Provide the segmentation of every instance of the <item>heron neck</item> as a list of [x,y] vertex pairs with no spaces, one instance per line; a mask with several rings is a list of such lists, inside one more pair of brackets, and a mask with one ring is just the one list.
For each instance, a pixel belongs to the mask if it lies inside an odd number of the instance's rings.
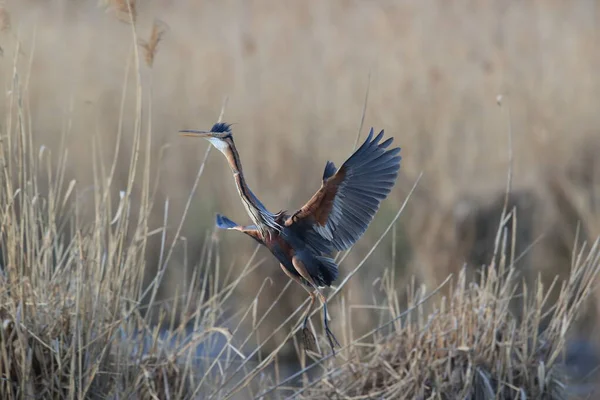
[[259,229],[266,226],[270,227],[275,223],[271,215],[250,189],[247,184],[244,176],[241,163],[240,158],[234,143],[232,141],[228,147],[225,154],[233,174],[239,194],[250,217]]
[[243,176],[243,171],[241,161],[235,145],[232,140],[229,146],[228,145],[226,156],[228,160],[231,169],[234,174],[239,174],[242,176],[242,180],[245,186],[245,180]]
[[228,161],[228,163],[231,169],[240,195],[244,198],[251,202],[252,205],[257,208],[258,205],[254,202],[255,197],[254,195],[248,186],[245,179],[240,158],[234,143],[232,141],[227,150],[225,154]]

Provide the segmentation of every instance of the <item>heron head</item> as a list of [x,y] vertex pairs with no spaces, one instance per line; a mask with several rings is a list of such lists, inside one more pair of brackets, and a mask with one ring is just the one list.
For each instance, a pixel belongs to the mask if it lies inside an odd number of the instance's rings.
[[210,131],[182,130],[179,131],[181,136],[196,137],[204,138],[208,140],[212,145],[222,152],[231,144],[233,138],[232,136],[231,125],[223,122],[219,122],[214,124]]

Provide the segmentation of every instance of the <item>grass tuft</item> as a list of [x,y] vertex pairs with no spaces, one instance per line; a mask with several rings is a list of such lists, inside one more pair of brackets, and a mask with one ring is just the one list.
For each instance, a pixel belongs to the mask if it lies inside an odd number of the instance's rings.
[[[514,269],[510,268],[504,256],[500,265],[490,264],[478,282],[469,283],[463,268],[448,298],[441,301],[430,315],[426,315],[418,308],[387,334],[378,336],[371,344],[363,343],[345,363],[329,371],[310,385],[298,390],[307,398],[345,398],[350,399],[371,398],[420,399],[434,398],[445,399],[511,399],[518,398],[563,399],[572,398],[569,391],[574,387],[562,358],[569,331],[580,309],[594,289],[594,281],[600,270],[600,242],[596,241],[590,249],[581,249],[568,280],[562,284],[558,301],[550,308],[548,325],[544,324],[543,308],[547,298],[547,288],[538,282],[531,292],[523,291],[523,319],[515,318],[510,311],[510,304],[519,283]],[[418,302],[418,295],[409,298],[409,305]]]

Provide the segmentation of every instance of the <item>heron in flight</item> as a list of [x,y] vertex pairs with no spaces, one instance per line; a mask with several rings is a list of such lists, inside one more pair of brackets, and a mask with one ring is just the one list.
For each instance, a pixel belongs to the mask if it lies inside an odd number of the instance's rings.
[[387,197],[395,183],[400,166],[400,148],[388,149],[394,138],[389,138],[382,142],[383,129],[375,138],[372,127],[366,141],[337,169],[332,161],[326,161],[320,189],[299,209],[291,214],[286,211],[269,212],[246,184],[239,155],[235,145],[230,124],[218,122],[208,131],[181,130],[180,135],[205,138],[226,157],[233,174],[239,195],[253,224],[244,226],[235,223],[223,215],[217,214],[216,221],[217,228],[236,230],[244,233],[269,249],[279,262],[282,269],[289,277],[298,283],[309,293],[310,301],[306,309],[303,324],[303,334],[306,342],[314,341],[314,337],[307,327],[310,312],[317,297],[323,303],[325,333],[334,354],[334,343],[341,347],[328,325],[327,302],[320,289],[331,286],[338,276],[338,266],[332,257],[332,253],[350,248],[363,234],[379,208],[381,201]]

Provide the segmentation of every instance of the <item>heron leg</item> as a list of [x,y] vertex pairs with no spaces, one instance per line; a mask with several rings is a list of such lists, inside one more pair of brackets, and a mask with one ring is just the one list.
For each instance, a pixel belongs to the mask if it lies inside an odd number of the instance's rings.
[[310,297],[310,301],[305,311],[305,315],[302,327],[302,334],[305,348],[312,349],[316,348],[316,340],[313,334],[307,326],[309,318],[310,312],[313,306],[316,299],[315,292],[306,287],[299,277],[290,273],[284,265],[280,263],[280,266],[286,275],[299,284],[305,290],[306,290]]
[[309,318],[310,312],[313,306],[316,299],[316,295],[315,292],[309,292],[310,300],[309,304],[307,307],[305,317],[303,323],[303,328],[306,328]]
[[327,304],[325,296],[317,290],[320,300],[323,304],[324,316],[324,326],[328,341],[333,352],[335,356],[335,348],[334,344],[341,348],[342,347],[329,327],[328,321],[328,317]]
[[[329,327],[327,315],[327,302],[325,296],[321,292],[308,272],[302,261],[295,257],[292,257],[292,262],[295,268],[298,272],[313,288],[323,305],[324,313],[324,326],[329,343],[333,353],[335,356],[335,349],[334,342],[338,347],[342,347],[341,346],[333,334]],[[312,302],[311,305],[312,308]]]

